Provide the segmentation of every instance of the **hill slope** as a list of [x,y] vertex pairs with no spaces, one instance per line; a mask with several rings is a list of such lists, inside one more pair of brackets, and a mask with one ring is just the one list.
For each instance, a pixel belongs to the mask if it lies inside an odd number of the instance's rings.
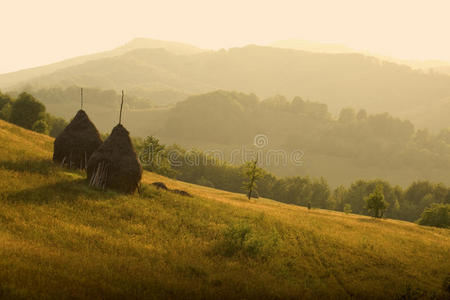
[[408,118],[419,126],[437,129],[450,126],[449,122],[425,111],[426,120],[420,119],[416,121],[414,113],[408,114],[411,109],[438,106],[447,109],[441,102],[450,97],[450,76],[438,74],[428,74],[400,65],[379,60],[375,58],[358,54],[343,53],[339,54],[316,53],[287,49],[253,46],[226,50],[212,51],[189,55],[177,55],[162,49],[137,49],[121,55],[92,60],[56,70],[48,74],[29,79],[25,83],[35,87],[69,86],[74,85],[120,90],[125,89],[130,93],[138,96],[151,98],[157,91],[174,91],[180,94],[191,94],[207,92],[218,89],[233,90],[249,93],[254,93],[261,97],[268,97],[279,94],[289,97],[299,96],[327,104],[333,113],[346,106],[366,109],[372,112],[389,112],[394,115]]
[[[51,163],[52,139],[0,121],[0,297],[11,298],[176,298],[299,298],[351,298],[390,298],[403,295],[434,295],[444,298],[442,284],[449,269],[450,234],[448,230],[424,227],[409,223],[389,220],[374,220],[370,218],[321,210],[311,210],[279,203],[266,199],[247,201],[244,196],[175,181],[145,172],[142,195],[125,196],[110,192],[98,192],[88,188],[82,173],[64,170]],[[192,198],[156,190],[147,185],[154,181],[162,181],[172,188],[180,188],[194,194]]]
[[177,55],[193,54],[202,52],[203,50],[191,45],[174,42],[142,38],[136,38],[129,42],[112,50],[77,57],[58,62],[48,65],[2,74],[0,74],[0,88],[4,88],[24,82],[33,78],[53,73],[61,69],[85,63],[89,61],[117,56],[136,49],[165,49],[170,52]]

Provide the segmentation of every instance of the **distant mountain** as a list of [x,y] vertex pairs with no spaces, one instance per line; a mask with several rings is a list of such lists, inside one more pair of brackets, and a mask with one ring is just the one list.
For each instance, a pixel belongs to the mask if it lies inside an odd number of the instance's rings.
[[[220,89],[253,93],[263,98],[279,94],[284,95],[290,98],[297,96],[327,104],[332,113],[336,113],[342,108],[347,106],[366,109],[374,113],[386,112],[409,119],[419,126],[437,130],[450,125],[448,118],[439,118],[432,114],[424,114],[418,119],[417,110],[432,106],[434,111],[447,110],[448,106],[445,100],[450,98],[450,76],[413,70],[410,67],[380,60],[366,55],[351,53],[329,54],[259,46],[247,46],[225,50],[201,52],[195,54],[177,55],[165,49],[136,49],[123,54],[95,59],[60,69],[53,72],[27,80],[22,84],[40,88],[45,88],[57,86],[81,86],[115,90],[126,89],[127,94],[151,100],[156,94],[169,96],[166,103],[173,103],[183,99],[188,95],[202,93]],[[125,48],[129,49],[147,42],[138,40]],[[15,89],[20,89],[22,85],[18,85]]]
[[344,45],[332,43],[321,43],[298,39],[290,39],[286,40],[282,40],[273,42],[267,45],[273,47],[288,49],[300,50],[305,51],[323,53],[354,53],[358,52],[358,51]]
[[200,53],[206,51],[195,46],[183,43],[145,38],[135,38],[129,42],[124,45],[117,48],[113,51],[119,54],[125,53],[137,49],[164,49],[174,54],[179,55],[184,55],[195,54]]
[[443,66],[437,66],[433,68],[432,69],[437,72],[446,74],[450,75],[450,65],[447,65]]
[[414,69],[418,69],[426,71],[432,71],[450,75],[450,62],[439,60],[419,60],[395,58],[390,56],[379,54],[364,50],[358,50],[339,44],[314,42],[298,39],[289,39],[287,40],[282,40],[270,43],[268,46],[286,49],[300,50],[304,51],[324,53],[357,53],[369,56],[372,56],[382,60],[392,62],[398,64],[406,65]]
[[189,54],[193,54],[203,52],[204,50],[191,45],[176,42],[164,41],[152,39],[140,38],[136,38],[122,46],[112,50],[93,54],[76,57],[48,65],[32,68],[4,74],[0,74],[0,89],[4,89],[17,84],[22,83],[33,78],[50,74],[59,70],[84,63],[90,61],[122,55],[127,52],[137,49],[145,48],[150,49],[164,49],[174,54],[180,55]]

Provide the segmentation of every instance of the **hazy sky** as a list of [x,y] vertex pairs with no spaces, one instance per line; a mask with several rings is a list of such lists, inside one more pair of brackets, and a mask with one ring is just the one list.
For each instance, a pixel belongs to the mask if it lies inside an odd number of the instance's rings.
[[131,0],[124,1],[108,0],[0,0],[1,15],[0,20],[0,73],[51,63],[67,58],[110,49],[137,37],[144,37],[185,42],[205,48],[227,48],[251,43],[263,44],[282,39],[299,38],[313,41],[339,43],[354,48],[401,58],[450,60],[450,0],[315,0],[307,1],[295,0],[259,1],[247,0],[182,0],[178,1],[166,0],[157,1]]

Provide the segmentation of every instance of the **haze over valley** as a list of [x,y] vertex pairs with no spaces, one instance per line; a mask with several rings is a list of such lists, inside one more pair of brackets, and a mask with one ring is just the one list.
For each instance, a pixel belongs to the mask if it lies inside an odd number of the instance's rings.
[[448,0],[413,1],[316,0],[242,1],[67,0],[2,0],[0,63],[0,299],[450,299],[450,43],[445,31],[450,27]]

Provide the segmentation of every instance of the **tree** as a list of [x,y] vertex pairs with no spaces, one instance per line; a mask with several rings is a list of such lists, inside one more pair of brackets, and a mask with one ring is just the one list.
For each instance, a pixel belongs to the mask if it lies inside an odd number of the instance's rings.
[[196,181],[196,184],[208,187],[212,187],[213,188],[215,187],[213,183],[209,180],[202,176],[201,178]]
[[339,118],[339,122],[345,123],[349,123],[353,122],[356,118],[356,114],[353,108],[344,108],[340,111]]
[[309,204],[319,208],[328,208],[330,193],[329,185],[323,177],[319,177],[321,178],[313,180],[311,187],[312,192],[310,201],[308,202]]
[[346,203],[343,208],[343,212],[346,214],[352,213],[351,205],[347,203]]
[[32,129],[33,125],[39,120],[45,118],[45,106],[37,100],[31,95],[25,92],[20,94],[16,101],[13,102],[10,119],[10,122],[25,128],[28,129]]
[[366,110],[362,109],[360,109],[357,114],[356,117],[358,121],[359,119],[359,121],[367,119],[367,114]]
[[329,200],[329,208],[335,210],[340,211],[344,211],[345,202],[345,198],[347,193],[347,189],[342,185],[340,185],[334,190],[332,195]]
[[8,103],[4,105],[3,106],[0,110],[0,119],[7,121],[11,120],[10,119],[12,109],[12,105],[9,103]]
[[11,113],[12,105],[13,102],[9,95],[3,94],[0,91],[0,119],[2,119],[8,121],[9,121]]
[[32,129],[34,131],[43,134],[48,134],[49,132],[49,127],[47,123],[44,119],[39,119],[41,120],[38,120],[33,124]]
[[441,204],[433,203],[430,207],[425,209],[422,214],[420,218],[417,222],[421,225],[433,226],[438,227],[446,228],[450,228],[450,204]]
[[257,167],[257,159],[256,159],[252,162],[248,162],[245,166],[244,170],[246,178],[244,182],[244,187],[246,188],[247,192],[247,196],[249,200],[254,195],[257,186],[256,181],[260,176],[261,178],[261,173],[259,169]]
[[57,137],[65,128],[68,124],[63,118],[59,118],[51,116],[52,115],[47,114],[47,122],[50,128],[49,135],[53,137]]
[[381,184],[376,187],[374,192],[368,195],[370,196],[365,197],[366,204],[366,208],[371,212],[372,216],[376,218],[382,218],[384,213],[387,208],[389,204],[384,200],[383,187]]
[[149,136],[144,139],[143,145],[143,149],[139,156],[142,163],[145,169],[153,172],[167,176],[173,176],[175,172],[174,171],[171,166],[171,163],[165,150],[165,146],[160,143],[159,139],[152,136]]

